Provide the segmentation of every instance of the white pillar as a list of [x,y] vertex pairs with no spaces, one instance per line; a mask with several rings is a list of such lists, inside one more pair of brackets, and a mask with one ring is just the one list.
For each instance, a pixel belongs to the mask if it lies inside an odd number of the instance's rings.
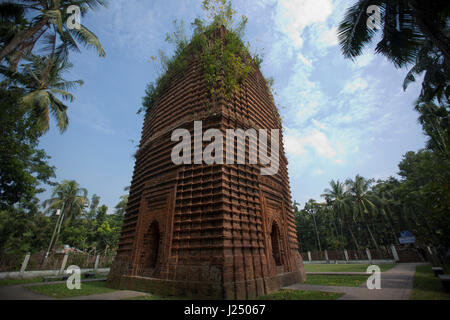
[[61,266],[60,271],[59,269],[59,274],[63,274],[63,273],[65,269],[66,264],[67,264],[68,255],[67,252],[64,256]]
[[308,259],[310,263],[312,260],[310,251],[308,251],[307,255],[308,253]]
[[344,249],[344,255],[347,262],[349,261],[349,258],[348,253],[346,249]]
[[327,250],[324,250],[325,258],[328,263],[329,260]]
[[27,253],[22,264],[20,271],[20,273],[23,273],[25,271],[30,258],[30,253]]
[[370,263],[372,259],[371,256],[370,250],[367,248],[366,249],[366,253],[369,261]]
[[98,268],[99,261],[100,255],[97,255],[96,258],[94,266],[94,270],[97,270]]
[[391,249],[394,259],[396,262],[399,261],[399,257],[395,247],[394,245],[391,245]]

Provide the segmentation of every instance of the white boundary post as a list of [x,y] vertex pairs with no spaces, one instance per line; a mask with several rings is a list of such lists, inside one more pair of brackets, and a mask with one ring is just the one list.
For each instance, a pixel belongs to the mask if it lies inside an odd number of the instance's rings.
[[30,257],[30,253],[27,253],[25,256],[25,257],[20,270],[20,273],[23,273],[25,271],[29,261]]
[[366,248],[366,253],[369,261],[371,264],[372,259],[371,254],[369,248]]
[[67,263],[68,258],[68,254],[66,253],[65,253],[59,272],[60,275],[63,274],[65,267]]

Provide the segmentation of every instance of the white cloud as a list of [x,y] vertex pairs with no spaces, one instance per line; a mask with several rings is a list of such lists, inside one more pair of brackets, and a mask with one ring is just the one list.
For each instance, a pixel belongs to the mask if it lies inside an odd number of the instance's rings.
[[324,174],[323,173],[323,171],[319,168],[317,168],[312,171],[312,176],[316,176]]
[[286,152],[293,155],[302,155],[306,153],[306,148],[314,150],[315,154],[321,157],[329,158],[330,159],[336,157],[336,152],[332,146],[325,133],[321,131],[316,128],[312,128],[305,132],[301,131],[297,129],[287,129],[286,132],[285,142]]
[[327,47],[330,46],[334,46],[338,45],[337,28],[335,27],[333,27],[329,29],[322,32],[319,38],[320,43]]
[[343,89],[342,88],[342,93],[351,94],[355,93],[355,92],[363,90],[367,88],[368,87],[368,83],[367,82],[364,78],[359,77],[350,81],[347,81]]
[[304,41],[302,33],[306,27],[314,23],[325,22],[333,10],[333,5],[331,0],[279,0],[277,8],[276,21],[278,29],[288,37],[296,48],[300,48],[303,44]]
[[375,58],[375,55],[371,53],[366,53],[362,55],[356,58],[356,59],[351,65],[352,68],[354,69],[366,67],[372,63]]

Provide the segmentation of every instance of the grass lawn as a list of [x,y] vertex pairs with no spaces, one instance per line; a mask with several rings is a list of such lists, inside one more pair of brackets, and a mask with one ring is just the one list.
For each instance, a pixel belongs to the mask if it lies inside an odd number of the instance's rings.
[[258,297],[258,300],[336,300],[344,294],[342,293],[335,293],[316,291],[293,290],[289,289],[283,289],[274,293],[264,296]]
[[[366,272],[367,268],[370,264],[305,264],[304,266],[306,272]],[[381,264],[379,265],[381,272],[387,271],[396,265],[394,264]]]
[[[21,279],[0,279],[0,286],[16,285],[34,283],[44,282],[42,276],[40,277]],[[94,277],[93,277],[89,279],[96,278],[105,278],[108,276],[106,275],[100,275],[98,274]],[[49,279],[49,282],[62,281],[61,279]],[[84,279],[84,277],[82,274],[82,279]]]
[[307,279],[305,283],[314,285],[337,286],[345,286],[356,287],[366,282],[369,276],[361,275],[307,275]]
[[413,287],[410,299],[415,300],[450,300],[450,293],[444,292],[441,284],[439,278],[435,277],[432,271],[431,266],[417,266],[413,281]]
[[[258,297],[257,300],[336,300],[344,294],[342,293],[332,293],[316,291],[306,291],[286,289],[283,289],[268,295]],[[135,297],[124,299],[127,300],[183,300],[183,298],[175,297],[174,296],[166,297],[152,294],[148,295]]]
[[153,294],[150,294],[146,295],[134,297],[123,299],[126,300],[185,300],[188,298],[183,298],[172,296],[170,296],[166,297]]
[[37,277],[39,278],[18,279],[0,279],[0,286],[16,285],[23,284],[33,283],[42,282],[42,277]]
[[118,290],[108,288],[105,286],[107,282],[81,282],[81,289],[77,290],[78,289],[69,290],[66,285],[66,283],[56,284],[41,285],[33,286],[26,287],[26,289],[39,294],[45,295],[56,298],[64,298],[97,294],[112,292]]

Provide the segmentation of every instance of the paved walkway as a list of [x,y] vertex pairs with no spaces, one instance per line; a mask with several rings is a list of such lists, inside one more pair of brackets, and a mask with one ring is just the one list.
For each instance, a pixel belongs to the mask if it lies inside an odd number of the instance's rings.
[[[118,300],[136,297],[140,296],[149,295],[146,293],[128,290],[120,290],[99,294],[98,294],[60,299],[55,298],[44,295],[38,294],[27,289],[26,287],[42,285],[67,283],[65,281],[53,281],[51,282],[33,283],[16,285],[0,286],[0,300]],[[106,279],[90,279],[82,280],[82,282],[103,281],[107,280]]]
[[[315,291],[332,292],[345,293],[339,300],[408,300],[410,296],[413,283],[413,279],[416,267],[419,265],[424,265],[427,263],[401,263],[392,268],[387,271],[381,273],[381,289],[375,289],[369,290],[365,282],[360,287],[334,286],[311,285],[305,284],[296,284],[286,287],[287,289],[306,290]],[[336,275],[340,273],[332,273]]]
[[[417,265],[423,265],[426,263],[412,263],[410,264],[402,263],[381,274],[381,289],[377,289],[369,290],[364,282],[360,287],[332,286],[313,285],[303,284],[295,284],[284,288],[290,289],[345,293],[339,300],[408,300],[411,292],[415,270]],[[0,300],[55,300],[57,299],[42,295],[29,291],[24,287],[46,284],[50,283],[34,283],[30,284],[26,284],[6,286],[0,286]],[[120,290],[111,292],[86,296],[66,298],[68,300],[118,300],[147,295],[146,293],[127,290]],[[87,279],[82,282],[95,281],[99,281],[99,279]],[[352,273],[340,273],[336,272],[326,274],[354,274]],[[59,281],[51,283],[65,283],[65,281]]]

